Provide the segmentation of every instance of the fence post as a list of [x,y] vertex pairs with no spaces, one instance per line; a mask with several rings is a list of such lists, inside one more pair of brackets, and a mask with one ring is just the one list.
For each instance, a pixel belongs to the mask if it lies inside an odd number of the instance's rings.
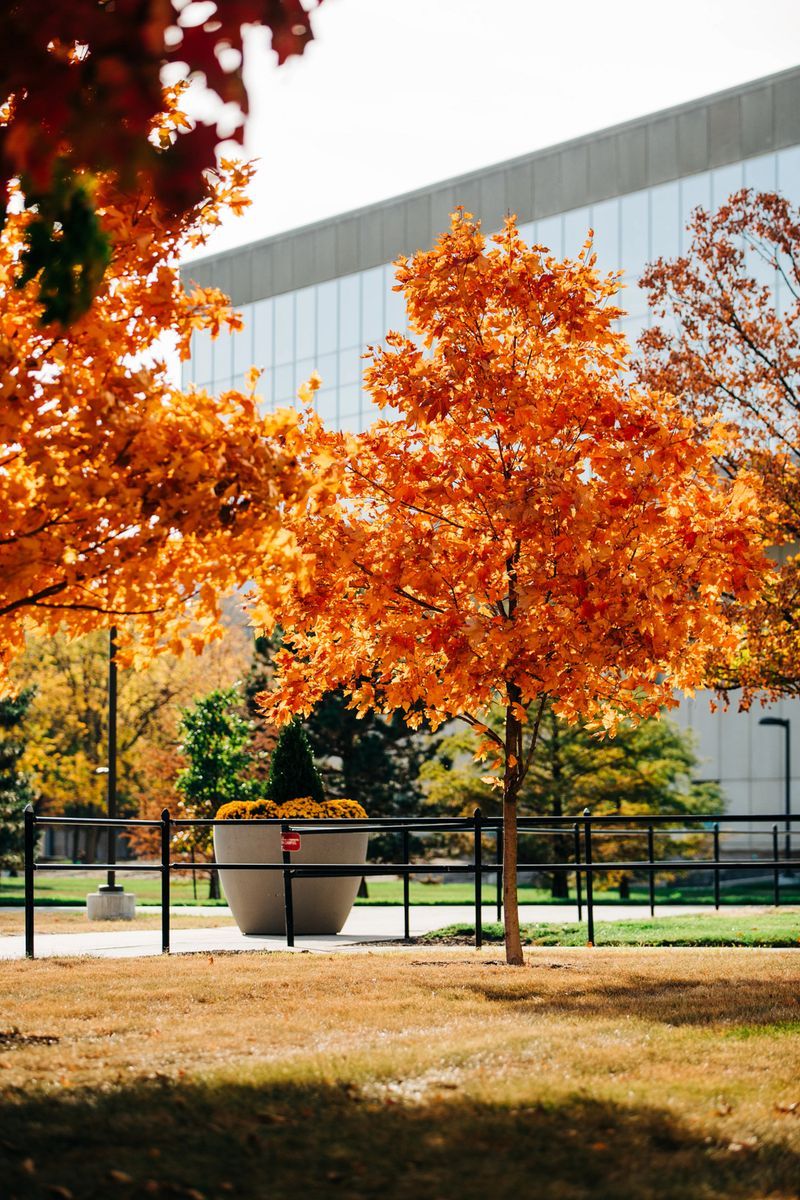
[[163,808],[161,815],[161,901],[162,923],[162,954],[170,954],[170,845],[171,839],[170,816],[169,809]]
[[586,876],[587,937],[588,943],[593,946],[595,942],[593,900],[592,846],[591,839],[591,813],[587,807],[583,812],[584,820],[584,829]]
[[24,810],[24,885],[25,907],[25,950],[26,958],[34,959],[34,867],[35,845],[35,814],[32,804],[27,804]]
[[496,870],[496,895],[495,899],[496,911],[496,918],[498,923],[502,920],[502,897],[503,875],[503,831],[502,818],[498,818],[495,856]]
[[[284,891],[285,927],[287,947],[294,947],[294,939],[293,898],[292,891],[292,876],[289,868],[291,864],[291,852],[282,849]],[[282,841],[283,836],[289,832],[288,824],[282,822],[281,829]]]
[[[713,823],[713,856],[715,864],[719,864],[720,840],[719,822]],[[714,872],[714,901],[715,909],[719,911],[720,903],[720,875],[719,866],[715,865]]]
[[576,880],[576,891],[578,922],[582,922],[582,910],[583,906],[582,895],[581,853],[580,842],[580,828],[578,822],[575,822],[573,829],[574,833],[574,854],[576,866],[575,874]]
[[474,811],[474,860],[475,882],[474,902],[475,910],[475,947],[479,949],[482,945],[482,849],[481,841],[482,829],[481,810],[478,806]]
[[[404,942],[410,942],[410,876],[407,871],[403,877],[403,898],[404,920]],[[410,837],[408,828],[404,828],[402,832],[402,851],[404,864],[408,867],[410,860]]]
[[647,835],[648,849],[648,860],[650,865],[649,872],[649,900],[651,919],[655,914],[655,877],[654,864],[655,860],[654,829],[651,823],[648,827]]
[[777,824],[773,824],[772,828],[773,846],[773,861],[775,865],[773,869],[773,902],[777,908],[780,904],[780,869],[778,865],[779,846],[778,837],[778,828]]

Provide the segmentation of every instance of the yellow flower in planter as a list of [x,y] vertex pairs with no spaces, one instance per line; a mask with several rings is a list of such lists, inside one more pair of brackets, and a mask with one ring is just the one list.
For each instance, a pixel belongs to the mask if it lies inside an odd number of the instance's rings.
[[277,806],[271,800],[261,799],[254,801],[236,801],[225,804],[217,811],[216,820],[243,820],[273,818],[289,820],[329,818],[338,819],[364,819],[368,817],[365,810],[358,802],[345,798],[325,801],[321,805],[309,797],[302,797]]
[[243,801],[234,801],[222,805],[217,811],[215,819],[220,820],[242,820],[249,819],[252,815],[250,811],[252,807],[251,802]]
[[344,798],[324,802],[322,806],[324,816],[332,818],[366,819],[368,814],[359,802]]

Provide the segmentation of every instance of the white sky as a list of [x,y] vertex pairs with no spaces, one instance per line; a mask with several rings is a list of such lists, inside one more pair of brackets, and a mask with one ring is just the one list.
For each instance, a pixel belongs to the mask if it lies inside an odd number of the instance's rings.
[[360,0],[327,0],[312,17],[316,38],[303,56],[278,69],[261,30],[249,40],[245,66],[252,107],[246,135],[246,156],[261,160],[251,208],[243,218],[228,220],[203,253],[222,250],[392,196],[795,65],[800,59],[800,2],[788,0],[670,0],[669,4],[632,0]]

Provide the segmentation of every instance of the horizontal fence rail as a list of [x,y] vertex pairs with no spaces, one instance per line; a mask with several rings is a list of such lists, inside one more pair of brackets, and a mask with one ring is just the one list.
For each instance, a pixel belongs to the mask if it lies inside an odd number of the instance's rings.
[[[159,820],[133,818],[53,817],[37,814],[29,804],[24,813],[25,954],[33,959],[35,951],[35,872],[75,871],[75,863],[42,863],[35,858],[38,830],[53,827],[108,829],[110,862],[79,865],[82,872],[159,872],[161,877],[162,953],[170,953],[170,880],[173,872],[222,870],[282,872],[286,945],[295,946],[293,884],[294,879],[399,876],[403,887],[403,940],[410,941],[410,879],[416,875],[474,875],[475,946],[482,946],[483,877],[495,874],[495,905],[498,922],[502,912],[503,856],[503,818],[483,816],[479,808],[469,817],[445,817],[287,820],[261,817],[246,824],[278,826],[283,834],[300,833],[304,838],[334,832],[398,834],[402,861],[395,863],[326,864],[298,863],[289,850],[281,850],[281,861],[270,863],[199,863],[171,857],[172,835],[181,829],[232,824],[214,819],[173,818],[165,808]],[[572,857],[518,863],[518,870],[574,876],[578,922],[586,912],[587,945],[595,945],[594,886],[598,874],[623,871],[643,873],[647,878],[650,915],[656,915],[655,875],[658,871],[712,873],[715,909],[720,907],[720,873],[724,868],[771,873],[774,905],[781,904],[781,874],[800,870],[800,859],[792,854],[793,825],[800,825],[800,815],[788,817],[785,813],[755,816],[707,814],[593,815],[587,809],[580,815],[517,818],[518,836],[560,837],[559,851]],[[466,833],[473,841],[470,862],[411,862],[410,837],[415,834]],[[160,830],[160,862],[117,862],[113,851],[116,831],[142,827]],[[711,841],[712,857],[657,857],[657,837],[705,836]],[[771,857],[751,858],[721,857],[721,837],[754,835],[769,839]],[[645,843],[644,857],[597,859],[594,851],[605,837],[640,839]],[[483,861],[483,839],[494,837],[495,851],[492,862]],[[750,829],[728,828],[745,822]]]

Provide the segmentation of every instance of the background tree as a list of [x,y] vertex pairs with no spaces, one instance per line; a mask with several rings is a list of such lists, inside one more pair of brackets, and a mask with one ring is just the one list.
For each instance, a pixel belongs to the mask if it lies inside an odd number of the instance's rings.
[[[14,278],[30,214],[11,214],[0,237],[0,671],[23,646],[25,631],[81,634],[129,615],[123,636],[137,638],[145,655],[163,648],[199,647],[222,632],[220,598],[262,571],[280,588],[284,572],[302,563],[282,528],[283,508],[307,493],[307,478],[299,463],[298,416],[288,411],[260,417],[254,393],[228,392],[215,399],[203,390],[174,388],[167,352],[188,356],[192,331],[239,324],[226,299],[213,288],[185,293],[176,264],[180,245],[205,238],[225,206],[241,207],[249,172],[235,167],[214,180],[207,200],[185,220],[165,226],[145,198],[138,205],[122,197],[111,181],[99,181],[94,196],[115,236],[111,266],[90,312],[66,331],[43,325],[33,285],[17,289]],[[279,560],[284,566],[270,574],[268,563]]]
[[[359,711],[403,709],[412,728],[460,717],[478,733],[477,754],[488,759],[503,794],[506,955],[510,963],[522,962],[516,889],[516,802],[533,756],[546,703],[568,722],[586,718],[613,732],[620,719],[650,717],[702,678],[708,652],[731,644],[724,596],[750,593],[758,586],[762,555],[752,544],[755,498],[742,483],[726,490],[717,477],[710,447],[692,437],[692,425],[671,398],[629,386],[627,343],[615,330],[617,277],[600,278],[587,245],[579,261],[556,261],[540,247],[528,248],[510,219],[488,249],[477,222],[458,212],[434,249],[399,261],[397,277],[405,295],[411,325],[423,346],[394,333],[373,355],[365,380],[377,405],[397,408],[399,420],[378,422],[359,436],[329,433],[310,423],[308,436],[321,456],[339,463],[344,476],[338,499],[294,513],[289,524],[314,561],[313,575],[276,607],[286,646],[277,655],[278,687],[264,702],[271,720],[309,713],[327,691],[342,687]],[[493,704],[503,710],[502,734],[486,724]]]
[[[420,765],[434,753],[433,740],[427,733],[411,730],[399,711],[387,717],[373,710],[360,716],[350,707],[345,692],[339,691],[327,693],[303,723],[327,797],[348,797],[357,801],[373,816],[398,817],[418,815],[423,801],[419,775]],[[280,648],[282,637],[278,635],[256,637],[251,665],[244,682],[244,692],[254,729],[253,744],[265,778],[278,735],[277,726],[266,721],[255,696],[272,689],[275,677],[274,657]],[[399,840],[391,835],[373,835],[370,840],[371,858],[395,861]]]
[[33,689],[25,689],[16,695],[0,698],[0,867],[16,872],[24,851],[24,807],[33,800],[34,792],[20,762],[25,749],[26,739],[25,721],[33,695]]
[[[108,714],[107,684],[108,662],[108,637],[103,631],[79,639],[57,636],[29,640],[23,657],[15,664],[13,678],[36,686],[26,724],[28,730],[23,765],[37,792],[39,809],[55,815],[102,816],[106,811],[106,781],[96,770],[107,762]],[[118,805],[122,815],[153,815],[154,798],[161,801],[157,811],[174,805],[176,765],[180,711],[212,687],[230,687],[241,675],[247,656],[247,637],[237,625],[229,625],[223,638],[205,649],[201,656],[160,656],[143,670],[118,671]],[[85,851],[89,862],[94,858],[99,831],[87,829]],[[140,852],[154,852],[158,847],[141,836],[130,839]]]
[[[543,712],[536,748],[517,800],[521,815],[580,816],[587,807],[595,815],[674,814],[678,816],[719,811],[723,801],[718,784],[693,780],[698,764],[692,736],[665,718],[650,718],[638,724],[620,721],[615,738],[599,738],[580,722],[569,724],[559,717],[550,702]],[[501,800],[472,758],[471,734],[463,729],[440,740],[435,759],[423,765],[421,773],[428,803],[438,811],[469,815],[477,805],[490,815],[499,812]],[[569,861],[573,852],[572,832],[565,826],[565,836],[539,837],[527,834],[520,838],[521,852],[530,862]],[[595,848],[597,860],[630,857],[634,849],[630,842],[604,835]],[[553,897],[568,898],[568,872],[551,873]],[[658,837],[661,857],[668,857],[673,848],[685,855],[686,837],[674,846],[668,837]],[[502,732],[502,713],[493,710],[488,722],[493,731]],[[611,873],[602,875],[602,884],[609,886],[620,880]]]
[[[341,688],[324,696],[304,723],[326,791],[331,796],[342,796],[358,801],[372,817],[411,817],[419,815],[424,799],[420,778],[420,768],[433,752],[433,740],[428,732],[410,729],[401,711],[385,714],[372,710],[360,715],[351,707],[347,693]],[[370,836],[370,858],[396,862],[400,841],[397,836],[385,834]],[[422,844],[412,838],[412,849],[418,849]]]
[[[109,4],[93,0],[7,0],[0,9],[0,45],[6,48],[0,63],[0,104],[6,102],[4,119],[0,120],[0,176],[5,193],[18,178],[32,219],[25,225],[25,247],[16,269],[21,282],[35,278],[47,319],[69,323],[86,310],[100,284],[118,231],[94,192],[99,173],[114,172],[125,195],[145,197],[147,206],[158,208],[161,220],[177,217],[200,201],[204,193],[203,172],[215,168],[216,125],[182,121],[176,130],[163,129],[157,120],[163,108],[162,69],[183,67],[186,77],[202,73],[205,84],[221,101],[238,103],[243,116],[248,107],[242,72],[244,25],[262,24],[269,30],[279,65],[290,55],[301,54],[312,35],[310,18],[301,0],[230,0],[212,5],[199,25],[197,5],[117,3]],[[232,136],[242,138],[241,124]]]
[[[235,800],[253,800],[261,794],[261,786],[252,773],[252,756],[249,747],[251,732],[250,723],[243,714],[241,696],[237,687],[212,691],[183,712],[181,723],[182,740],[181,751],[189,764],[177,777],[176,787],[182,798],[179,804],[179,813],[189,818],[212,819],[223,804]],[[179,845],[193,855],[197,851],[213,860],[213,841],[210,828],[183,830],[178,836]],[[218,873],[213,870],[210,874],[209,898],[220,898]]]
[[274,679],[274,656],[280,646],[281,636],[278,631],[271,635],[257,633],[253,641],[251,658],[243,680],[243,697],[252,728],[253,768],[256,776],[266,782],[269,776],[269,764],[276,745],[280,731],[274,723],[266,721],[263,713],[256,701],[256,696],[263,691],[271,689]]
[[282,728],[274,751],[271,757],[269,775],[265,791],[265,796],[278,806],[296,799],[309,797],[320,805],[324,800],[324,790],[321,777],[315,765],[310,744],[301,723],[295,719]]
[[697,208],[689,224],[692,240],[688,253],[674,260],[659,259],[648,267],[641,279],[659,323],[639,337],[638,377],[648,386],[673,392],[696,424],[699,437],[709,437],[715,420],[734,420],[738,435],[715,449],[716,464],[729,480],[746,473],[758,476],[762,493],[761,530],[765,543],[774,547],[780,563],[761,595],[741,615],[747,635],[730,659],[716,664],[711,680],[725,692],[740,687],[743,707],[748,707],[757,690],[771,696],[800,694],[800,563],[796,551],[800,534],[800,212],[779,194],[737,191],[715,214]]

